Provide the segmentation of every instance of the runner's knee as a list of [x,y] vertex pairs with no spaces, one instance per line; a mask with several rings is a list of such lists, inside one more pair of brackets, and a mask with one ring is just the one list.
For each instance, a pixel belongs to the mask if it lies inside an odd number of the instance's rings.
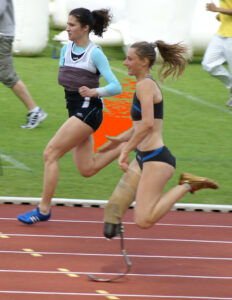
[[134,220],[136,224],[139,228],[144,229],[150,228],[153,224],[152,220],[147,216],[142,215],[135,212],[134,219]]
[[47,146],[44,151],[43,154],[44,163],[53,161],[58,160],[58,157],[56,149],[51,145],[47,145]]
[[98,170],[95,169],[94,166],[90,166],[84,165],[86,166],[82,166],[80,167],[79,165],[78,170],[79,172],[82,176],[87,178],[92,176],[96,174]]

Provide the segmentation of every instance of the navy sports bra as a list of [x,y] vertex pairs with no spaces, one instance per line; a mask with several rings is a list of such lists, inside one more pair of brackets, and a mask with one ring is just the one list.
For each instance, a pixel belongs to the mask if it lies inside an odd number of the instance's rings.
[[[137,97],[136,92],[134,95],[132,104],[131,109],[130,111],[131,115],[133,121],[138,121],[142,119],[141,108],[140,102],[138,98]],[[156,103],[154,103],[154,119],[163,119],[163,98],[160,102]],[[149,78],[153,80],[154,82],[154,79],[149,75],[144,78]]]

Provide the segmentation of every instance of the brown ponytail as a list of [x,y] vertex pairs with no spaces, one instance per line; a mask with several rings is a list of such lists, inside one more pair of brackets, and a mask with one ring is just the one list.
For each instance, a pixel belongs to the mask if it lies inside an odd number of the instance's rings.
[[165,80],[170,74],[173,78],[177,78],[181,75],[185,68],[187,61],[186,59],[188,51],[187,47],[179,43],[175,44],[167,44],[164,42],[160,40],[159,40],[155,42],[159,51],[160,54],[163,60],[163,62],[162,66],[159,71],[159,77],[161,80]]
[[186,59],[188,51],[187,47],[184,46],[178,43],[176,44],[167,44],[164,42],[159,40],[153,43],[143,42],[138,42],[134,43],[131,47],[136,49],[135,51],[137,55],[138,55],[140,59],[148,58],[149,62],[150,69],[154,64],[156,60],[156,53],[155,49],[158,48],[160,54],[163,60],[162,66],[159,71],[159,79],[162,81],[166,79],[170,75],[177,78],[181,75],[185,68],[187,61]]

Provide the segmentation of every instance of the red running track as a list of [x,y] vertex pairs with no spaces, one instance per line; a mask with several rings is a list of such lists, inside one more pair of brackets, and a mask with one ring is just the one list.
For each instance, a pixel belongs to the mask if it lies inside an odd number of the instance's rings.
[[99,208],[67,207],[54,207],[51,221],[28,226],[17,221],[15,217],[33,207],[1,204],[0,212],[0,300],[55,300],[78,299],[87,300],[128,299],[139,300],[143,299],[176,300],[187,299],[192,300],[223,300],[232,299],[232,214],[218,213],[192,212],[171,212],[157,224],[150,229],[144,230],[137,228],[133,221],[133,210],[129,210],[124,218],[125,236],[125,246],[132,263],[131,271],[125,278],[113,283],[92,282],[88,279],[87,274],[94,274],[104,278],[124,271],[126,267],[120,251],[120,242],[118,238],[108,241],[102,236],[103,222],[103,209]]

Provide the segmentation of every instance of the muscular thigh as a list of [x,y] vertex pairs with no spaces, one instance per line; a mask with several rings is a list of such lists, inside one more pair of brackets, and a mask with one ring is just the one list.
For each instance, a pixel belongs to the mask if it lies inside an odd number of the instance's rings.
[[174,167],[166,163],[160,162],[155,162],[151,161],[153,162],[148,162],[143,164],[143,169],[141,178],[138,187],[136,197],[135,214],[144,217],[149,216],[151,212],[156,205],[160,199],[164,188],[167,182],[173,175],[175,171]]
[[88,170],[91,166],[94,153],[94,140],[92,135],[90,135],[79,145],[73,148],[72,150],[73,158],[77,168],[81,173],[82,171],[83,170]]
[[67,152],[81,144],[91,135],[93,131],[92,128],[77,118],[75,117],[71,117],[63,124],[52,139],[48,144],[46,149],[51,148],[49,149],[53,152],[55,156],[60,157]]

